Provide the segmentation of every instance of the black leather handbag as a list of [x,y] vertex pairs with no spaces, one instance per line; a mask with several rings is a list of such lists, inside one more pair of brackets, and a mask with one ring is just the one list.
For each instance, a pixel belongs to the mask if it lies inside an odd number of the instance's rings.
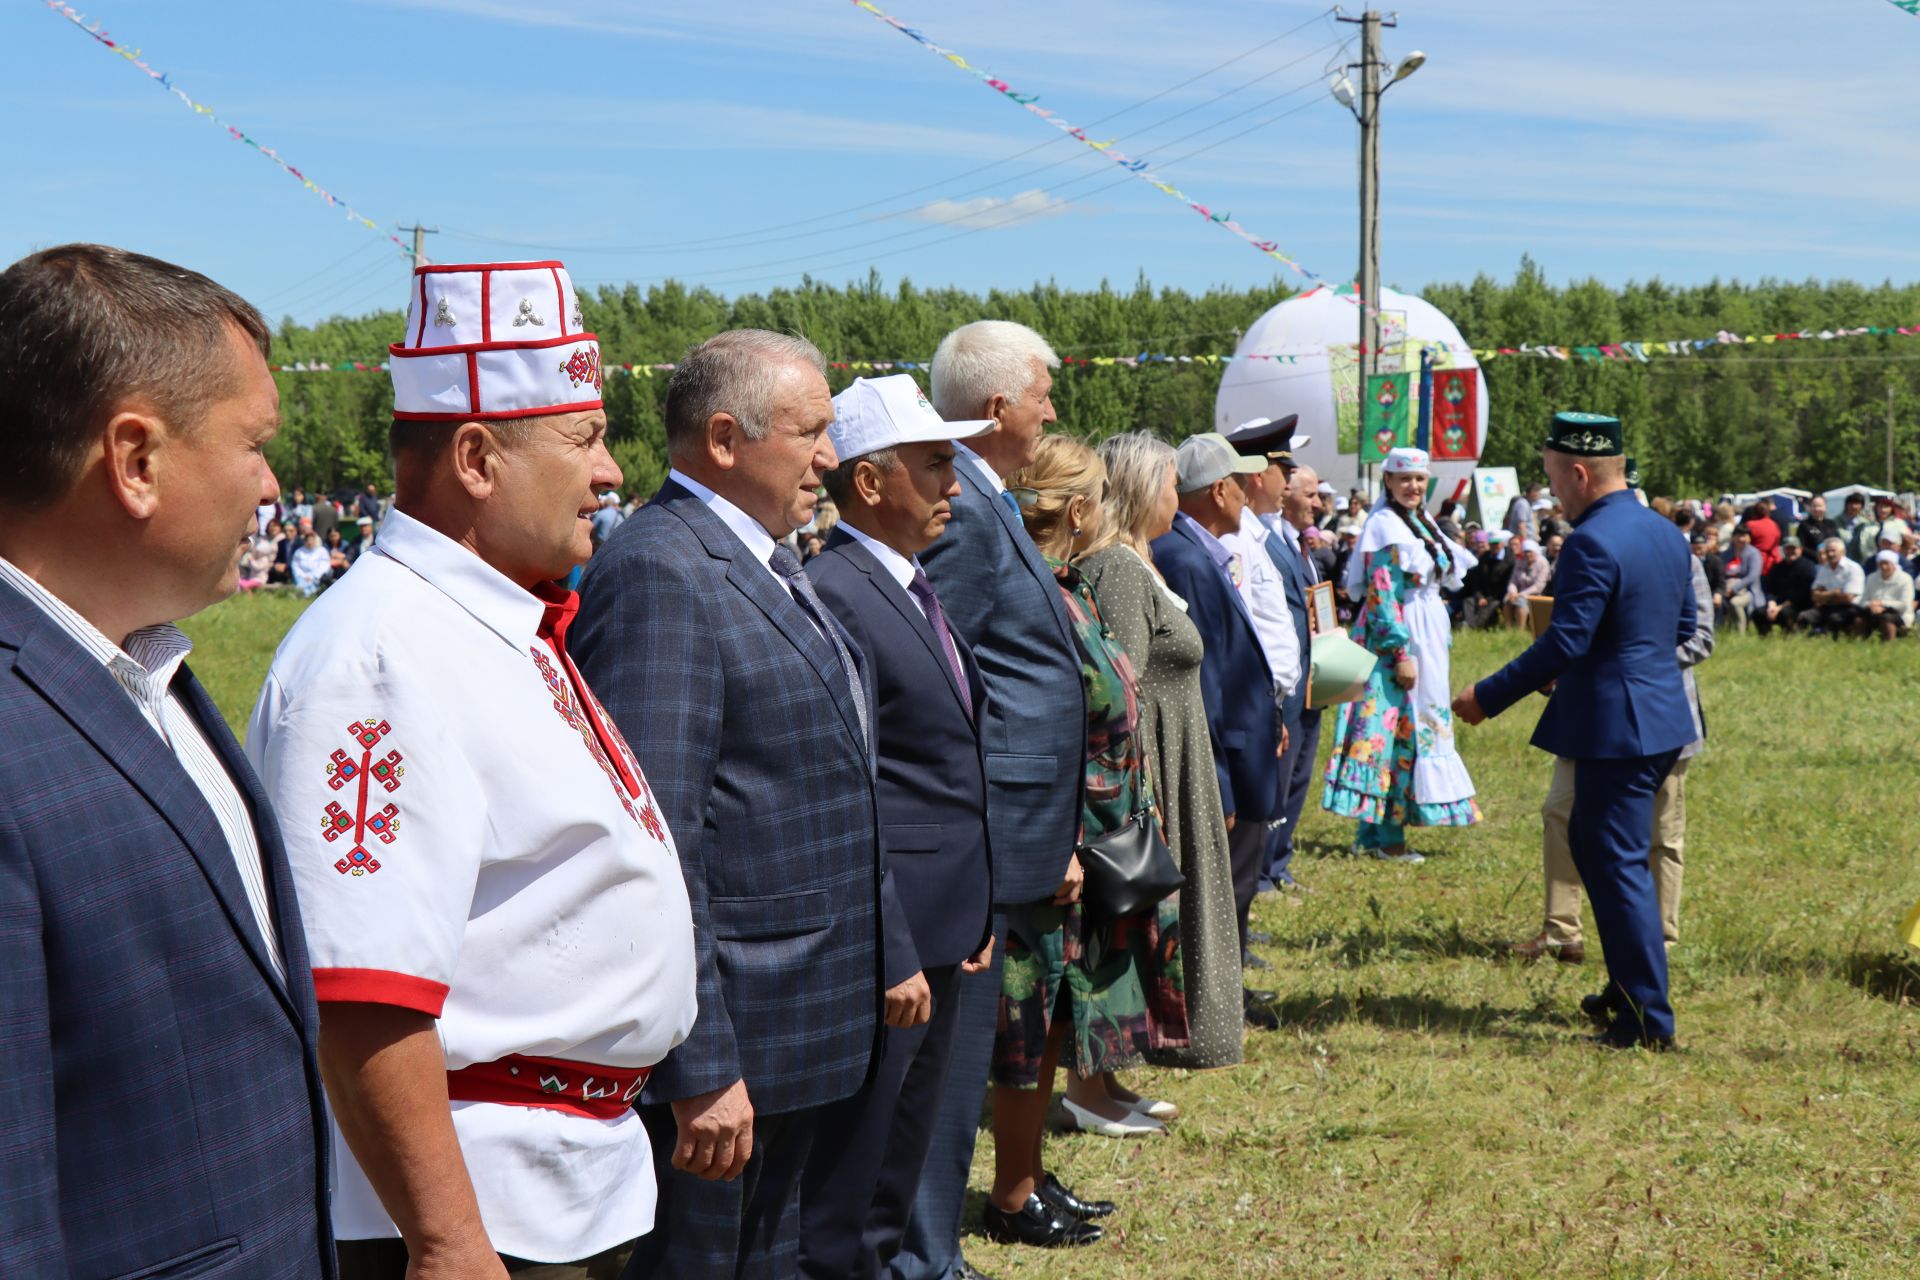
[[1123,825],[1093,841],[1080,844],[1076,849],[1084,875],[1082,901],[1089,916],[1104,921],[1147,910],[1184,886],[1185,879],[1149,808],[1144,804]]

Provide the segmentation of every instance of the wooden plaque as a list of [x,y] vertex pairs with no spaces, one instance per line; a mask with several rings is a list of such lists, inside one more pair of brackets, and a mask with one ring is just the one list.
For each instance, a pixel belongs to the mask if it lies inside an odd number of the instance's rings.
[[1311,635],[1318,636],[1338,629],[1339,623],[1333,585],[1325,581],[1312,584],[1308,587],[1308,618]]

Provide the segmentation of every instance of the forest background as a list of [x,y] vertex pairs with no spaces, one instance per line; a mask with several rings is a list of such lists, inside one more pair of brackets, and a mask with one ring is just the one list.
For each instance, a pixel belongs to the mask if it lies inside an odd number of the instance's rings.
[[[1484,364],[1492,412],[1483,463],[1538,471],[1538,441],[1553,410],[1572,407],[1620,416],[1651,493],[1696,496],[1789,485],[1817,491],[1854,482],[1885,484],[1891,430],[1894,488],[1906,492],[1920,476],[1920,339],[1870,335],[1840,342],[1711,348],[1688,357],[1654,357],[1649,363],[1502,357]],[[702,286],[605,287],[581,297],[586,325],[600,337],[606,365],[666,363],[723,328],[756,327],[802,334],[832,360],[926,360],[950,329],[979,318],[1008,318],[1035,327],[1063,357],[1230,354],[1241,332],[1292,292],[1283,282],[1196,294],[1154,287],[1143,275],[1130,289],[1067,290],[1050,283],[1017,292],[887,287],[875,272],[863,283],[802,285],[729,298]],[[1510,283],[1482,275],[1468,284],[1432,284],[1416,292],[1450,317],[1473,348],[1655,341],[1920,323],[1920,285],[1771,280],[1678,286],[1656,280],[1613,287],[1592,279],[1557,287],[1525,257]],[[386,440],[392,396],[386,375],[369,373],[278,372],[284,425],[269,454],[283,485],[325,489],[390,483]],[[1062,427],[1088,439],[1147,428],[1172,441],[1213,427],[1213,406],[1223,364],[1149,364],[1137,368],[1075,366],[1056,375],[1054,398]],[[669,374],[610,376],[605,389],[611,446],[626,475],[625,493],[650,494],[666,474],[662,408]],[[275,329],[274,364],[379,362],[404,322],[400,312],[387,311],[307,325],[284,321]],[[836,392],[858,375],[836,368],[829,377]]]

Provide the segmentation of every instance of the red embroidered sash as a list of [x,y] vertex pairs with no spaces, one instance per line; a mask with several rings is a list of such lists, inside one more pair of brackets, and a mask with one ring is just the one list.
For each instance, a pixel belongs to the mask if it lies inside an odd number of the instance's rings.
[[511,1054],[496,1061],[474,1065],[448,1073],[449,1100],[547,1108],[603,1120],[618,1119],[630,1109],[650,1074],[650,1068],[621,1068]]

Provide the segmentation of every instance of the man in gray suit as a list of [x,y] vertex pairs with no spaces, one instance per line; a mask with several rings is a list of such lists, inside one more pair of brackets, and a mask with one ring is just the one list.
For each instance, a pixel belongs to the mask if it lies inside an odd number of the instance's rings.
[[[1006,489],[1004,478],[1032,461],[1044,430],[1057,420],[1049,395],[1058,358],[1040,335],[1016,323],[988,320],[963,326],[947,336],[936,349],[931,375],[933,408],[946,420],[994,419],[995,430],[956,445],[959,487],[946,533],[920,556],[951,624],[971,647],[989,694],[979,724],[984,756],[996,902],[1071,901],[1079,896],[1078,866],[1070,867],[1082,810],[1086,716],[1079,661],[1056,580],[1024,530],[1016,500]],[[958,1225],[993,1042],[1001,979],[998,951],[989,970],[962,980],[948,1084],[902,1251],[893,1261],[893,1273],[905,1280],[939,1280],[976,1275],[958,1252]],[[1091,1211],[1068,1192],[1050,1207],[1063,1220]]]

